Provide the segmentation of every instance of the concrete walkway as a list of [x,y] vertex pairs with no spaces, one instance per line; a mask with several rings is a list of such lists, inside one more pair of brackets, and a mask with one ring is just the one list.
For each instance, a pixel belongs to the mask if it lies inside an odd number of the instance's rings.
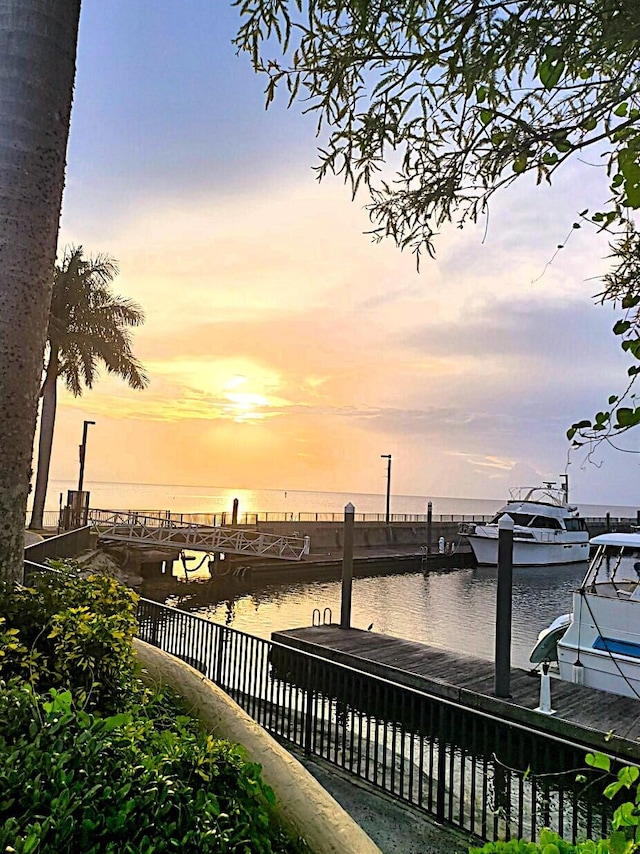
[[298,760],[339,803],[385,854],[467,854],[470,844],[481,845],[478,841],[454,829],[440,825],[422,813],[405,805],[401,802],[316,757],[307,757],[301,752],[290,750]]

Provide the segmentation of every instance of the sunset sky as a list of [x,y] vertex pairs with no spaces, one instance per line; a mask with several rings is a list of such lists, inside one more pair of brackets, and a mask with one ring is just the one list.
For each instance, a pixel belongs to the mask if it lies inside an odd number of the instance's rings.
[[[567,466],[566,429],[577,419],[589,417],[624,385],[627,362],[610,330],[617,315],[593,302],[609,247],[590,229],[571,230],[577,212],[607,198],[604,170],[575,160],[548,189],[524,178],[492,201],[489,222],[465,229],[446,228],[437,240],[437,258],[416,271],[414,258],[388,242],[376,246],[367,235],[366,196],[353,202],[339,179],[316,183],[314,121],[280,99],[265,112],[262,81],[230,44],[239,20],[227,0],[83,0],[78,66],[60,244],[82,244],[88,254],[106,252],[118,260],[121,270],[113,290],[142,304],[147,323],[134,334],[134,350],[151,376],[148,390],[135,392],[106,375],[80,399],[61,393],[50,477],[62,479],[76,476],[83,418],[94,420],[85,480],[218,485],[230,487],[384,492],[386,465],[380,454],[393,454],[395,491],[402,494],[504,498],[509,487],[556,478]],[[568,467],[575,501],[636,504],[639,457],[627,454],[597,453],[595,465],[574,454]],[[640,431],[625,443],[637,449]],[[553,256],[570,232],[566,247]]]

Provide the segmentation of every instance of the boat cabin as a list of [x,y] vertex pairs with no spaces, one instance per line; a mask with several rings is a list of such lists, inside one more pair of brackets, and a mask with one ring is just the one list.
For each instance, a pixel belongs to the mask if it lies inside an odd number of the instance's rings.
[[504,515],[508,514],[513,521],[515,526],[550,529],[587,532],[588,530],[584,519],[577,517],[570,518],[530,513],[517,512],[509,509],[504,509],[497,513],[489,524],[493,525],[497,525],[499,521]]

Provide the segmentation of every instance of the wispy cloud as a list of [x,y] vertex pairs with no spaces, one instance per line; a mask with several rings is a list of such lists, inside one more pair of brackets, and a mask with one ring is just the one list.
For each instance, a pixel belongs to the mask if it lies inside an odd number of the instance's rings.
[[[340,179],[316,183],[309,167],[314,162],[313,122],[279,109],[264,112],[261,87],[231,49],[232,16],[198,0],[186,18],[169,0],[159,0],[152,21],[140,5],[118,0],[108,4],[86,4],[83,25],[61,242],[82,243],[89,252],[107,251],[121,262],[116,290],[144,305],[148,321],[134,336],[134,349],[152,377],[148,391],[136,394],[108,375],[79,400],[62,393],[53,464],[58,474],[77,465],[77,424],[96,415],[95,441],[110,450],[95,459],[94,477],[242,485],[383,491],[385,473],[372,464],[382,452],[394,454],[395,489],[412,494],[503,496],[509,480],[533,480],[563,467],[567,451],[565,431],[570,423],[600,407],[627,367],[611,332],[613,313],[592,305],[593,277],[605,269],[606,242],[587,229],[573,230],[568,243],[547,266],[579,210],[598,197],[600,176],[571,167],[547,190],[524,179],[491,203],[489,220],[459,231],[455,224],[441,228],[435,261],[425,258],[418,274],[413,256],[400,253],[389,241],[375,246],[364,232],[370,227],[362,196],[353,204]],[[618,489],[634,466],[608,462],[611,489]],[[578,470],[575,481],[602,493],[605,475]]]

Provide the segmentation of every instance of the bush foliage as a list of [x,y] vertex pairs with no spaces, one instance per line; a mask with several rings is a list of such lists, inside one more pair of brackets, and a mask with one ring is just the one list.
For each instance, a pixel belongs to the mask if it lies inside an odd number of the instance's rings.
[[48,700],[35,694],[29,686],[15,681],[0,688],[0,849],[19,852],[110,852],[144,854],[155,852],[242,852],[260,854],[301,851],[272,820],[273,793],[261,780],[259,766],[246,761],[240,748],[203,733],[169,696],[161,696],[116,715],[101,718],[76,708],[70,692],[51,690]]
[[134,675],[137,663],[131,643],[136,631],[135,609],[138,598],[136,594],[113,579],[98,575],[81,578],[72,566],[58,565],[57,571],[35,575],[24,588],[0,581],[0,677],[7,679],[18,675],[43,693],[54,687],[66,687],[80,704],[91,709],[112,710],[122,706],[138,688]]
[[607,841],[603,840],[598,842],[587,840],[573,844],[564,840],[557,834],[548,829],[542,829],[539,842],[528,842],[524,840],[511,840],[507,842],[500,841],[487,843],[481,848],[469,848],[469,854],[609,854],[610,850]]
[[169,693],[152,695],[139,678],[131,641],[135,631],[135,594],[110,579],[99,576],[82,579],[72,570],[62,568],[58,574],[44,574],[22,589],[0,584],[0,850],[20,854],[76,851],[91,854],[155,854],[159,852],[219,852],[238,854],[293,854],[307,850],[302,841],[292,842],[274,818],[274,792],[261,779],[261,767],[247,760],[241,748],[206,734]]

